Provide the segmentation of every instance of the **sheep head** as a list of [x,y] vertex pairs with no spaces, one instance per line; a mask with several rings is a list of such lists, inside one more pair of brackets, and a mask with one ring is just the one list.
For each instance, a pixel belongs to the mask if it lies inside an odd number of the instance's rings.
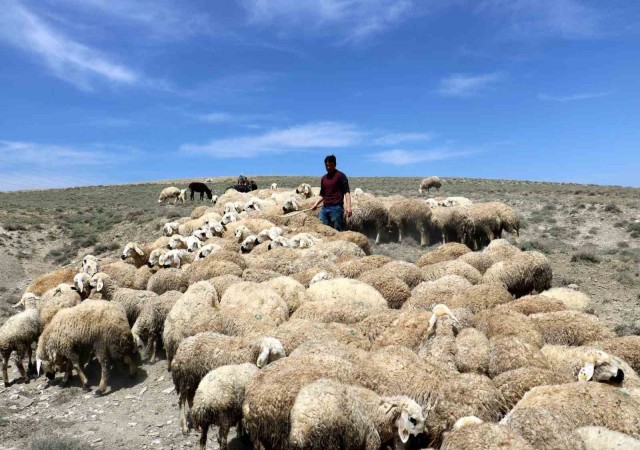
[[167,251],[163,249],[154,249],[150,254],[147,264],[150,268],[154,267],[159,261],[160,256],[164,254]]
[[91,276],[98,272],[98,263],[100,259],[93,255],[86,255],[82,261],[82,271],[86,273]]
[[590,350],[581,357],[582,368],[580,370],[578,376],[578,381],[588,381],[592,380],[600,382],[605,382],[622,383],[624,380],[624,371],[619,368],[620,361],[601,350]]
[[409,439],[410,435],[416,436],[424,432],[425,428],[425,416],[424,418],[422,407],[410,398],[405,396],[399,396],[395,397],[382,397],[379,409],[385,419],[385,423],[390,424],[396,430],[401,441],[405,444]]
[[459,321],[449,308],[449,307],[443,304],[438,304],[433,307],[431,319],[429,321],[429,327],[427,331],[427,334],[431,333],[438,319],[438,318],[447,316],[451,318],[454,322],[459,323]]
[[299,210],[299,206],[298,202],[295,197],[289,197],[291,198],[287,199],[283,205],[283,213],[287,213]]
[[277,339],[269,337],[263,337],[253,343],[254,351],[258,353],[256,364],[258,368],[262,368],[271,362],[275,361],[283,357],[286,357],[286,352],[281,342]]
[[242,253],[247,253],[251,251],[255,247],[258,236],[254,234],[251,234],[245,238],[242,242],[240,247]]
[[215,252],[221,249],[222,248],[218,245],[212,244],[207,244],[200,248],[196,255],[196,259],[202,259]]
[[125,246],[122,253],[121,258],[123,260],[134,255],[134,253],[140,255],[138,256],[143,256],[144,254],[143,250],[141,249],[137,243],[133,242],[128,242]]

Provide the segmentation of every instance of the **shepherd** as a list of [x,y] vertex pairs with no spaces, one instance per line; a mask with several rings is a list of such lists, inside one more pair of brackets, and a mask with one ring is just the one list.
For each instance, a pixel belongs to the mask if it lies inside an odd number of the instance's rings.
[[321,188],[319,197],[310,209],[316,210],[320,203],[324,203],[318,216],[322,223],[332,227],[338,231],[343,231],[344,216],[349,217],[352,215],[350,190],[347,176],[342,172],[336,169],[336,159],[335,155],[327,155],[324,161],[327,173],[321,178]]

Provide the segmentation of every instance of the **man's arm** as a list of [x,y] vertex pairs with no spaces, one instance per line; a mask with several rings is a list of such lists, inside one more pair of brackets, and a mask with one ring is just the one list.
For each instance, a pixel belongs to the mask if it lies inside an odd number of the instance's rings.
[[346,192],[344,196],[345,204],[345,213],[347,217],[351,217],[352,213],[351,203],[351,199],[350,192]]
[[312,210],[315,210],[323,200],[323,198],[324,197],[320,196],[318,198],[311,207]]

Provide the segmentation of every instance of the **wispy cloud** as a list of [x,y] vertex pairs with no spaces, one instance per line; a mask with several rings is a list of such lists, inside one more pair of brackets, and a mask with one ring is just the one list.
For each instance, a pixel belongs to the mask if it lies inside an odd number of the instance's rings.
[[370,155],[370,159],[377,162],[399,166],[420,163],[438,161],[466,156],[476,153],[472,151],[454,151],[447,149],[425,150],[416,150],[418,151],[399,149],[394,149],[375,153]]
[[563,102],[570,102],[598,98],[607,96],[611,94],[611,92],[595,92],[593,93],[580,93],[562,96],[543,94],[538,94],[538,99],[542,101]]
[[36,15],[14,0],[0,0],[0,40],[9,44],[36,57],[51,70],[54,75],[79,87],[86,90],[91,89],[92,81],[99,80],[124,85],[131,85],[141,81],[141,76],[133,70],[121,64],[114,62],[100,52],[73,40],[54,30]]
[[432,133],[416,133],[394,133],[388,134],[378,137],[373,140],[373,143],[379,145],[389,145],[393,146],[401,144],[407,142],[422,142],[429,141],[433,139],[435,135]]
[[191,154],[204,154],[219,158],[247,158],[266,153],[279,153],[309,150],[321,148],[341,148],[353,146],[363,140],[364,134],[352,124],[335,122],[316,122],[267,132],[259,135],[255,135],[213,140],[206,144],[201,145],[195,144],[186,144],[181,146],[181,151]]
[[22,171],[16,172],[4,172],[0,173],[0,191],[7,191],[60,188],[104,184],[107,182],[98,174],[91,174],[90,176],[74,173],[75,174],[57,171],[37,169],[39,170],[27,172]]
[[14,166],[25,165],[31,167],[60,167],[95,166],[113,165],[124,161],[133,159],[139,155],[139,151],[133,147],[102,144],[94,144],[80,148],[65,146],[18,141],[0,141],[0,158],[5,168]]
[[504,73],[498,72],[474,75],[470,74],[452,74],[440,80],[440,84],[437,92],[444,96],[463,97],[475,96],[489,89],[498,82],[502,81],[505,77]]
[[269,114],[234,114],[226,112],[211,112],[213,113],[201,114],[188,114],[193,118],[199,121],[214,124],[247,124],[252,126],[256,125],[255,122],[266,121],[273,121],[276,116]]
[[582,0],[484,0],[477,5],[477,10],[482,13],[486,13],[507,19],[509,24],[509,31],[512,36],[525,38],[553,36],[572,39],[596,37],[602,34],[602,15],[595,9],[586,5]]
[[360,42],[384,31],[408,17],[414,6],[412,0],[297,0],[240,0],[249,15],[250,22],[254,24],[275,26],[282,29],[293,28],[301,29],[305,32],[311,30],[317,32],[338,31],[347,42]]

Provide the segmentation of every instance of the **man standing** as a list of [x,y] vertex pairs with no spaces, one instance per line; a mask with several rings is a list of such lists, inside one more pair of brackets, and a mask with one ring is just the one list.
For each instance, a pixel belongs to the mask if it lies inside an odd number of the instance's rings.
[[343,214],[350,218],[352,214],[350,191],[347,176],[336,168],[336,157],[333,155],[328,155],[324,161],[327,174],[322,177],[321,184],[320,196],[311,208],[315,210],[321,202],[325,202],[319,214],[319,219],[326,225],[331,226],[338,231],[343,231]]

